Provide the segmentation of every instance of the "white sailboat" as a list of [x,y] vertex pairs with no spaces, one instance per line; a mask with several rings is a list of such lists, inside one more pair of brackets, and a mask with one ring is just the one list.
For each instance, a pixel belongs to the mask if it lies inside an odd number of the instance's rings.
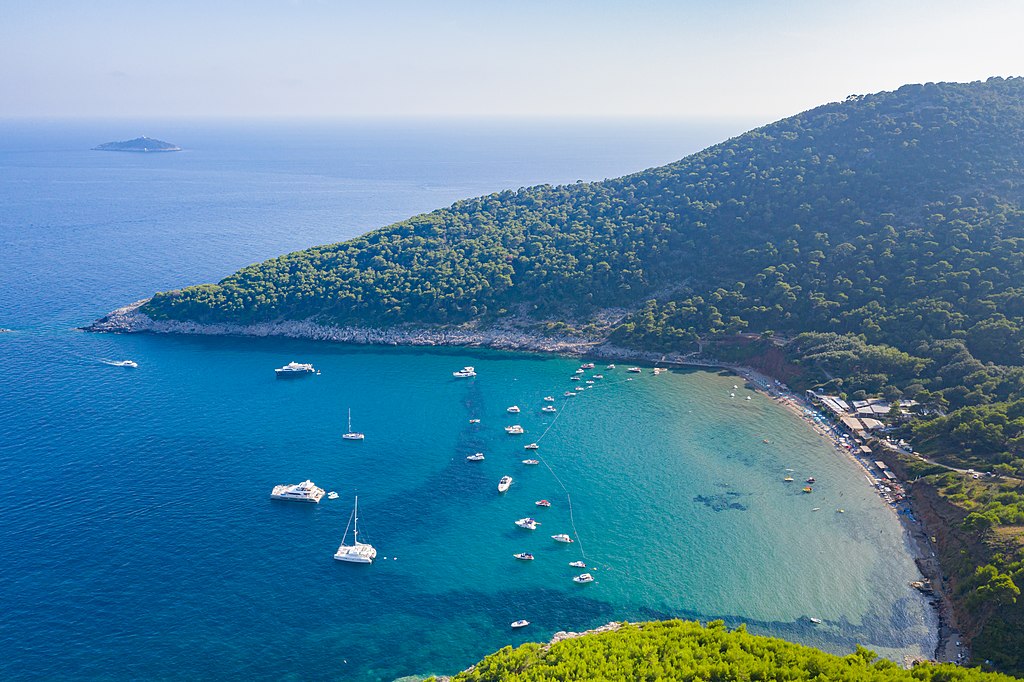
[[342,435],[342,438],[348,440],[363,440],[365,437],[363,433],[353,432],[351,426],[351,410],[349,407],[348,414],[348,432]]
[[[334,556],[336,560],[354,563],[362,563],[371,564],[377,553],[375,548],[370,544],[358,542],[358,496],[356,496],[353,511],[341,543]],[[347,545],[346,541],[350,525],[353,526],[353,545]]]

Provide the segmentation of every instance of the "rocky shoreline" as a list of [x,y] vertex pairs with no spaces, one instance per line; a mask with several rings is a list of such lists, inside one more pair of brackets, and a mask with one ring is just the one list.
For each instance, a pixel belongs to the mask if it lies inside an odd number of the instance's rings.
[[424,327],[413,326],[375,327],[325,325],[308,320],[302,321],[285,320],[252,324],[214,323],[210,324],[169,320],[154,320],[139,310],[149,299],[144,299],[118,309],[82,328],[85,332],[140,333],[293,338],[320,341],[366,345],[415,346],[453,346],[487,348],[498,350],[547,352],[573,356],[586,355],[600,359],[683,364],[688,362],[685,354],[645,352],[615,346],[602,339],[568,335],[545,336],[526,328],[512,320],[486,327],[474,325]]

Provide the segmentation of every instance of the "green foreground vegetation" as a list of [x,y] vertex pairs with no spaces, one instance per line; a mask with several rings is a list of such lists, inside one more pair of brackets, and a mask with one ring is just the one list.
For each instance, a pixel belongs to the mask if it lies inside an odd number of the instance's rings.
[[[978,83],[909,85],[892,92],[850,97],[745,133],[673,164],[606,181],[518,189],[469,200],[374,231],[344,243],[312,248],[244,268],[220,282],[157,294],[142,310],[155,319],[242,323],[308,319],[330,325],[392,325],[513,324],[543,334],[579,332],[632,349],[684,353],[702,349],[712,357],[757,361],[757,352],[782,354],[794,388],[818,387],[853,400],[877,395],[914,405],[908,423],[895,411],[892,428],[936,462],[997,474],[983,480],[928,470],[925,482],[963,513],[956,526],[966,548],[943,561],[956,585],[956,604],[967,616],[976,661],[989,660],[1004,671],[1024,673],[1024,600],[1019,600],[1024,524],[1024,80],[997,78]],[[745,348],[727,342],[752,337]],[[788,339],[778,352],[774,338]]]
[[1015,678],[951,665],[921,664],[907,671],[863,648],[842,657],[775,638],[751,635],[742,627],[731,631],[719,621],[704,626],[694,622],[674,620],[624,625],[618,630],[569,639],[550,646],[533,643],[524,644],[516,648],[506,647],[477,663],[472,670],[455,675],[452,682],[481,682],[654,681],[663,682],[775,680],[921,681],[1008,682]]

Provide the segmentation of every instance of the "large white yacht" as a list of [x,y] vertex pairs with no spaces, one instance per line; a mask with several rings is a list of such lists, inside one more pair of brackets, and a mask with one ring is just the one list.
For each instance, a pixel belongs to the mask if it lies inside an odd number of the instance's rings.
[[316,371],[312,364],[304,363],[298,363],[293,361],[280,368],[275,369],[277,378],[293,378],[315,373]]
[[470,378],[476,376],[475,368],[471,366],[466,366],[460,370],[453,372],[453,376],[457,378]]
[[318,503],[326,492],[323,489],[316,486],[312,481],[307,479],[301,483],[290,485],[278,485],[273,488],[271,495],[272,499],[291,501],[314,503]]
[[349,526],[347,526],[341,543],[334,556],[336,560],[355,563],[371,564],[377,553],[375,548],[370,544],[358,542],[358,497],[356,497],[352,514],[349,520],[349,525],[353,526],[353,545],[345,544],[347,537]]

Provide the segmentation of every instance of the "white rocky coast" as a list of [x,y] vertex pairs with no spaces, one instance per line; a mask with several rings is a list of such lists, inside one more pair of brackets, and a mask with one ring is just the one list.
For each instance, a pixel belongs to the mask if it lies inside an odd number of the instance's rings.
[[682,354],[645,353],[612,345],[601,339],[561,334],[546,336],[517,325],[514,320],[485,327],[472,323],[461,325],[428,327],[398,326],[388,328],[326,325],[307,320],[303,321],[284,320],[252,324],[216,323],[209,324],[171,320],[154,320],[139,310],[149,299],[144,299],[115,310],[83,329],[90,332],[219,335],[301,338],[322,341],[374,345],[486,347],[491,349],[547,352],[578,356],[585,355],[610,359],[678,363],[687,361]]

